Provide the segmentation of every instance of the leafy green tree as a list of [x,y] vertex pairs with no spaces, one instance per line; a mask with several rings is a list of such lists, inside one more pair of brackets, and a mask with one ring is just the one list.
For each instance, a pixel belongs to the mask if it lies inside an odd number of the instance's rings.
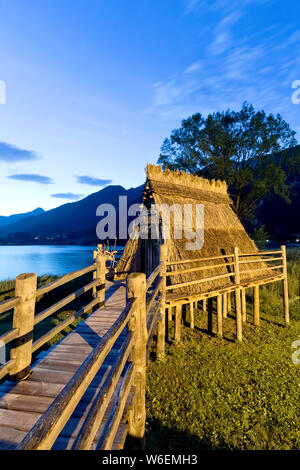
[[[183,170],[196,175],[208,178],[225,180],[229,186],[229,192],[233,201],[233,207],[238,216],[245,220],[253,217],[256,207],[265,196],[274,193],[289,202],[289,189],[286,170],[287,166],[286,153],[284,158],[280,158],[280,152],[297,144],[295,133],[283,119],[280,115],[268,115],[263,111],[256,112],[251,104],[244,103],[241,110],[237,112],[229,110],[210,114],[205,119],[201,114],[197,113],[182,121],[180,128],[173,130],[170,137],[164,140],[158,162],[161,166],[176,170]],[[274,153],[278,154],[279,158],[273,159]]]

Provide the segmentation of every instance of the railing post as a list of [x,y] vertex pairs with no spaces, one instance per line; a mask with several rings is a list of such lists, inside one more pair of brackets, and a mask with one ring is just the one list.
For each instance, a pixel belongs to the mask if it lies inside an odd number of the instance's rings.
[[242,322],[241,301],[241,295],[240,280],[239,259],[239,249],[238,247],[234,247],[234,267],[235,281],[236,287],[235,291],[236,317],[236,333],[237,339],[238,341],[242,341]]
[[284,308],[285,326],[289,325],[289,306],[288,287],[287,268],[286,253],[286,249],[285,245],[282,245],[281,248],[282,255],[283,261],[282,259],[283,269],[283,273],[284,277],[283,282],[283,296]]
[[135,298],[135,305],[132,311],[132,315],[128,326],[134,338],[132,355],[131,356],[135,369],[135,377],[134,381],[135,389],[135,394],[132,411],[129,416],[129,427],[128,431],[130,448],[139,449],[144,447],[144,443],[146,416],[145,398],[146,386],[146,353],[147,337],[146,314],[146,275],[143,273],[130,273],[127,279],[127,299]]
[[99,308],[104,307],[105,303],[105,293],[106,271],[106,258],[104,254],[99,252],[97,253],[96,262],[96,277],[98,282],[96,288],[96,293],[98,300]]
[[17,275],[15,289],[15,296],[19,298],[19,302],[14,309],[13,320],[13,327],[19,330],[19,337],[14,342],[10,354],[11,359],[14,361],[13,366],[10,372],[11,380],[17,381],[25,379],[30,373],[30,368],[32,356],[32,344],[36,296],[37,280],[37,275],[32,273]]
[[166,324],[166,311],[165,307],[166,297],[166,273],[167,251],[167,245],[163,243],[160,247],[160,260],[161,266],[160,277],[162,281],[161,290],[161,299],[160,297],[161,304],[161,308],[160,313],[161,317],[158,323],[157,343],[156,354],[157,358],[163,357],[165,352],[165,346]]

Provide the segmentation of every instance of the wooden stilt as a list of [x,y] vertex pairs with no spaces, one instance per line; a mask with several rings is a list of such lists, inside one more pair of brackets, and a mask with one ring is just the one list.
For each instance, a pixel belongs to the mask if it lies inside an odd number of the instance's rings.
[[259,291],[259,285],[255,285],[253,288],[253,323],[256,327],[257,326],[259,325],[260,317],[260,310]]
[[247,317],[246,316],[246,293],[244,288],[242,288],[241,291],[241,300],[242,318],[243,322],[246,322]]
[[241,300],[241,295],[240,280],[239,259],[239,248],[235,246],[234,251],[234,267],[235,279],[235,283],[237,287],[235,291],[235,295],[236,317],[236,336],[238,341],[242,341],[242,321]]
[[167,248],[166,244],[162,244],[160,248],[160,256],[161,268],[160,277],[162,282],[161,295],[161,317],[158,323],[157,341],[156,354],[157,358],[160,358],[164,356],[165,350],[166,325],[166,311],[165,307],[166,299],[166,272],[167,252]]
[[222,337],[223,335],[223,329],[222,322],[223,318],[222,311],[222,294],[219,294],[217,297],[217,333],[219,337]]
[[228,296],[227,298],[227,293],[224,293],[222,297],[223,297],[223,318],[227,318],[227,300]]
[[205,299],[207,298],[203,299],[203,313],[206,313],[207,311],[207,299]]
[[194,303],[192,302],[190,302],[190,318],[189,316],[190,324],[190,328],[193,329],[194,329]]
[[284,278],[282,282],[283,286],[283,298],[284,310],[285,326],[289,325],[289,307],[288,286],[287,270],[286,253],[286,248],[283,244],[281,247],[283,262],[283,270]]
[[182,312],[182,305],[176,305],[175,308],[175,341],[179,341],[181,338],[181,330]]

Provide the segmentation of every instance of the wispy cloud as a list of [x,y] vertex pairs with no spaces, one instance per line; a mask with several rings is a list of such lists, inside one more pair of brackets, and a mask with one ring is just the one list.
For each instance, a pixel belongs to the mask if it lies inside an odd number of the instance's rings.
[[59,193],[51,194],[51,197],[55,198],[64,199],[75,201],[80,199],[84,197],[84,195],[82,194],[78,194],[67,192],[69,193]]
[[9,179],[21,181],[38,183],[41,184],[53,184],[53,180],[49,177],[37,174],[14,174],[8,176]]
[[101,187],[106,186],[112,183],[112,180],[108,179],[102,179],[89,176],[85,176],[76,176],[77,182],[78,183],[93,186],[99,186]]
[[202,66],[201,61],[196,61],[189,65],[185,70],[184,73],[188,74],[198,71],[201,67]]
[[33,160],[38,158],[38,155],[34,151],[22,149],[16,146],[4,142],[0,142],[0,161],[4,161],[10,163],[12,162],[23,161]]

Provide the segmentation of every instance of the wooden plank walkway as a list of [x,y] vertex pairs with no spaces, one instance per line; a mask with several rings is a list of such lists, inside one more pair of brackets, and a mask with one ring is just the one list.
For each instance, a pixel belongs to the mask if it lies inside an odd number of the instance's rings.
[[[32,373],[27,380],[17,383],[7,381],[0,385],[0,449],[14,449],[22,440],[72,377],[102,337],[113,324],[119,316],[126,304],[126,290],[125,283],[120,281],[114,283],[106,282],[106,306],[90,314],[87,319],[78,324],[76,328],[47,351],[41,352],[32,366]],[[105,372],[115,359],[125,337],[125,331],[118,339],[89,387],[74,411],[70,419],[56,440],[53,449],[71,449],[77,435],[96,394],[103,382]],[[119,427],[114,443],[113,448],[123,448],[128,426],[123,422]],[[104,422],[102,422],[98,432],[98,438],[104,426]],[[110,408],[109,406],[103,421],[107,418]],[[92,445],[96,447],[97,438]]]

